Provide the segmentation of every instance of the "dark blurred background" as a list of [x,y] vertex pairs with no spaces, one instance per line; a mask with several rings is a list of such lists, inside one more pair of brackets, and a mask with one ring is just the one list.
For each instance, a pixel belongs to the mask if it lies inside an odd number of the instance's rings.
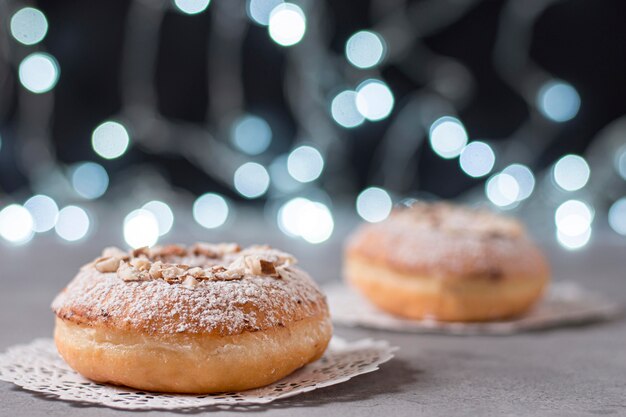
[[[384,0],[362,1],[190,0],[162,1],[139,0],[106,2],[52,1],[0,1],[0,209],[10,207],[0,218],[0,236],[18,245],[54,227],[60,237],[68,241],[84,239],[103,207],[139,217],[138,235],[156,220],[164,234],[171,211],[192,213],[195,221],[208,228],[221,227],[236,207],[265,213],[283,232],[314,244],[328,240],[339,217],[356,213],[369,222],[385,218],[392,204],[415,198],[446,198],[515,213],[540,226],[549,225],[565,249],[585,247],[595,223],[626,235],[626,120],[626,48],[626,2],[578,0]],[[87,216],[87,229],[76,226],[75,217]],[[57,210],[69,206],[73,209],[60,216]],[[143,208],[148,201],[163,203]]]

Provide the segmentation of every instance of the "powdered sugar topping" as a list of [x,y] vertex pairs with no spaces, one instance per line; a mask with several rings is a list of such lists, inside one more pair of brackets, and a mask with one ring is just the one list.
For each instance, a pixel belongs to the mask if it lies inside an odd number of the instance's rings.
[[515,238],[522,237],[525,233],[523,226],[518,220],[501,215],[497,215],[489,211],[444,203],[427,203],[417,202],[408,208],[395,210],[389,221],[407,221],[412,223],[411,227],[416,229],[436,231],[450,235],[468,235],[472,237],[492,237]]
[[443,277],[456,277],[487,276],[497,279],[510,276],[536,273],[538,269],[547,268],[545,258],[527,236],[522,224],[514,219],[486,211],[442,203],[429,204],[425,203],[417,203],[410,207],[396,210],[387,220],[379,223],[363,225],[351,238],[348,245],[348,252],[360,255],[371,261],[390,265],[396,269],[412,273]]
[[237,244],[219,244],[197,243],[189,248],[178,245],[159,246],[152,248],[141,248],[126,252],[114,247],[105,249],[102,256],[86,267],[92,266],[101,273],[115,272],[119,278],[125,281],[148,281],[156,279],[162,279],[171,284],[185,283],[185,285],[193,287],[199,282],[205,280],[228,280],[241,279],[247,275],[267,275],[280,279],[280,270],[285,267],[297,263],[294,257],[266,246],[253,246],[242,251]]
[[293,256],[266,246],[254,246],[244,249],[232,244],[213,245],[202,243],[187,248],[177,245],[142,249],[129,252],[108,248],[100,258],[85,266],[68,286],[53,302],[53,308],[59,317],[77,322],[91,323],[96,322],[109,324],[124,329],[135,329],[152,333],[215,332],[222,334],[237,334],[243,331],[253,331],[281,325],[327,311],[325,298],[307,274],[295,266],[296,260]]

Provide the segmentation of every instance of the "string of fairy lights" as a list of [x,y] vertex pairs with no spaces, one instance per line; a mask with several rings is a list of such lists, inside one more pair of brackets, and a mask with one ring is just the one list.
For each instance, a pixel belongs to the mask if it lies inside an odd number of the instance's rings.
[[[41,130],[39,135],[31,135],[26,127],[16,131],[35,137],[28,149],[40,149],[40,165],[49,171],[26,170],[35,190],[43,190],[21,203],[4,198],[0,218],[0,238],[14,245],[26,244],[37,234],[53,231],[65,242],[81,241],[93,233],[95,211],[84,206],[86,202],[103,198],[110,188],[108,172],[97,160],[122,158],[133,145],[152,153],[177,153],[247,199],[265,198],[267,207],[283,234],[314,244],[325,242],[334,234],[335,222],[332,197],[318,183],[325,174],[341,172],[343,159],[328,157],[330,150],[341,146],[342,132],[394,117],[381,142],[379,172],[372,173],[372,185],[357,193],[353,208],[364,221],[379,222],[388,217],[395,202],[410,194],[395,180],[411,163],[408,158],[425,142],[438,157],[458,161],[460,171],[472,178],[485,178],[480,188],[469,191],[463,199],[505,210],[536,206],[553,214],[557,242],[567,249],[583,248],[591,239],[596,206],[609,199],[608,223],[615,232],[626,236],[626,197],[607,193],[607,182],[626,179],[626,124],[619,120],[607,128],[624,135],[599,134],[593,143],[615,159],[613,164],[583,155],[565,154],[543,172],[532,172],[532,155],[513,146],[523,132],[554,131],[537,127],[556,127],[576,117],[583,104],[575,86],[545,73],[530,62],[524,43],[505,31],[514,27],[521,36],[531,36],[533,23],[555,0],[535,1],[534,13],[520,13],[521,0],[510,0],[504,10],[494,54],[495,65],[502,77],[526,100],[532,117],[509,139],[497,143],[471,139],[457,113],[469,93],[463,82],[472,82],[468,70],[453,58],[436,56],[420,42],[420,37],[459,18],[479,1],[454,2],[433,0],[412,4],[397,3],[398,10],[381,19],[370,29],[360,30],[346,39],[342,60],[333,57],[318,26],[324,5],[314,1],[246,0],[245,10],[226,0],[175,0],[171,3],[134,0],[128,19],[151,15],[139,24],[129,20],[125,56],[139,59],[126,59],[122,73],[129,92],[120,113],[94,127],[91,137],[94,159],[64,167],[55,160],[47,127],[53,104],[51,97],[63,69],[42,44],[49,26],[43,11],[14,2],[2,15],[7,16],[11,51],[4,59],[16,67],[21,89],[18,100],[36,104],[41,118],[29,122]],[[152,72],[151,49],[141,46],[145,35],[158,33],[161,16],[170,9],[189,15],[205,12],[210,6],[225,19],[247,18],[247,23],[267,27],[267,35],[289,55],[285,90],[305,140],[298,140],[288,153],[268,154],[273,138],[273,128],[265,118],[239,109],[223,135],[206,126],[182,125],[159,116],[148,98],[154,97],[153,86],[142,84],[142,71]],[[174,211],[166,201],[147,198],[126,215],[121,231],[129,247],[150,246],[169,233],[175,222]],[[399,109],[394,94],[381,75],[380,68],[395,62],[401,68],[412,68],[405,52],[411,45],[438,63],[429,88],[418,92]],[[237,205],[221,194],[211,192],[195,197],[191,209],[193,219],[203,228],[214,229],[225,225]],[[334,69],[341,86],[329,90],[319,82],[308,58]],[[410,29],[429,12],[438,15],[418,34]],[[191,139],[187,148],[179,147],[173,138],[184,134]],[[242,31],[242,25],[220,25],[216,30],[225,31]],[[554,135],[539,138],[547,144]],[[136,69],[137,61],[149,66]],[[242,36],[229,36],[233,43]],[[403,33],[389,29],[404,27]],[[374,0],[372,8],[383,7]],[[49,185],[54,181],[66,186]],[[198,155],[212,155],[209,160]]]

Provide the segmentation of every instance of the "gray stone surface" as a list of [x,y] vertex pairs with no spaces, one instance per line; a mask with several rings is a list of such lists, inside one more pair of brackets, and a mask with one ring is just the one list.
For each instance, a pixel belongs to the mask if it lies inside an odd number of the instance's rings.
[[[368,337],[387,340],[401,348],[396,357],[377,372],[358,377],[346,383],[323,389],[265,406],[226,410],[215,409],[197,410],[202,413],[280,416],[345,416],[370,415],[404,416],[427,415],[626,415],[626,321],[617,321],[501,337],[469,337],[401,334],[378,331],[336,328],[337,335],[351,339]],[[96,255],[100,246],[119,243],[104,231],[82,244],[69,245],[60,243],[53,237],[39,238],[24,248],[0,247],[0,351],[13,344],[52,334],[53,321],[49,304],[54,295],[71,277],[80,265]],[[597,238],[586,251],[570,253],[548,246],[556,278],[574,280],[626,304],[626,246],[623,240],[608,236]],[[295,243],[277,234],[267,232],[259,225],[239,228],[240,233],[231,235],[226,232],[201,232],[192,228],[174,237],[172,241],[215,240],[265,241],[291,250],[321,283],[339,279],[340,259],[340,241],[318,246]],[[125,411],[67,403],[22,390],[0,381],[0,416],[65,416],[109,416],[131,414]],[[139,413],[145,416],[163,416],[177,413],[153,411]],[[344,232],[340,223],[337,235],[342,236]]]

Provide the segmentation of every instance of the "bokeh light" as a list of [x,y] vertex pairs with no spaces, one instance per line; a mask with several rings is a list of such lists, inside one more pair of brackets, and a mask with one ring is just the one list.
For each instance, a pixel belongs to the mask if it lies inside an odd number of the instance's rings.
[[560,205],[556,210],[554,219],[558,230],[564,235],[573,237],[582,235],[590,228],[594,215],[593,210],[585,203],[579,200],[568,200]]
[[33,45],[43,40],[46,35],[48,28],[48,23],[46,17],[40,10],[29,7],[25,7],[16,12],[11,19],[10,24],[11,35],[19,42],[25,45]]
[[209,6],[210,0],[174,0],[174,3],[179,10],[184,13],[190,15],[197,14],[202,12]]
[[72,170],[71,181],[73,187],[77,194],[86,199],[96,199],[102,196],[107,190],[109,183],[109,177],[105,169],[99,164],[92,162],[85,162],[76,165]]
[[271,38],[278,44],[282,46],[291,46],[296,44],[301,41],[306,31],[306,18],[304,13],[300,7],[291,3],[281,3],[271,11],[269,21],[269,33]]
[[306,206],[300,216],[301,218],[299,231],[302,238],[308,242],[314,244],[319,244],[329,239],[334,229],[334,221],[331,213],[327,206],[322,203],[316,202],[312,202]]
[[32,239],[34,232],[34,223],[33,218],[27,209],[17,204],[11,204],[0,211],[0,236],[4,239],[14,244],[22,244],[26,243]]
[[609,224],[614,231],[622,235],[626,235],[626,197],[623,197],[612,204],[609,210],[608,215],[608,220]]
[[283,3],[283,0],[248,0],[246,6],[246,10],[248,15],[250,19],[258,24],[266,27],[269,23],[271,13],[274,8]]
[[388,192],[381,188],[375,187],[371,187],[362,191],[358,196],[356,200],[356,209],[359,216],[370,223],[379,222],[385,220],[391,212],[393,205],[392,200]]
[[57,235],[63,239],[71,242],[83,239],[88,233],[90,229],[90,218],[85,210],[77,206],[67,206],[60,210],[55,228]]
[[233,183],[236,190],[243,196],[250,199],[262,196],[268,189],[270,182],[270,178],[266,169],[260,164],[252,162],[247,162],[240,166],[234,173]]
[[92,137],[92,147],[97,154],[106,159],[112,159],[117,158],[124,154],[129,146],[130,138],[127,129],[120,123],[112,121],[106,121],[98,126],[93,132]]
[[55,227],[58,218],[59,210],[57,203],[50,197],[45,195],[35,195],[27,200],[24,204],[24,208],[28,210],[32,217],[33,221],[33,231],[39,233],[47,232]]
[[519,184],[513,176],[505,173],[499,173],[492,176],[485,185],[485,190],[487,198],[495,205],[501,207],[506,207],[513,204],[519,200],[520,189]]
[[533,173],[527,166],[520,164],[511,164],[502,171],[503,174],[507,174],[515,179],[517,183],[518,191],[517,201],[521,201],[527,199],[531,195],[534,190],[536,181]]
[[562,157],[555,165],[553,169],[553,178],[558,186],[567,191],[574,191],[583,188],[588,182],[590,175],[590,169],[585,159],[577,155],[570,154]]
[[149,246],[153,246],[158,241],[159,235],[159,224],[155,215],[150,211],[143,209],[137,209],[128,214],[124,219],[123,230],[124,239],[127,244],[133,248],[137,248]]
[[268,123],[263,119],[259,117],[250,115],[246,115],[237,119],[233,124],[231,132],[231,140],[234,146],[241,151],[249,155],[257,155],[263,153],[270,145],[272,138],[272,131]]
[[302,183],[295,180],[290,174],[287,167],[288,163],[288,155],[283,154],[274,159],[268,168],[271,180],[272,187],[281,192],[288,193],[295,191],[302,187]]
[[387,85],[382,81],[374,79],[369,79],[360,84],[357,88],[356,103],[357,109],[362,116],[371,121],[376,121],[381,120],[389,116],[394,106],[394,98],[393,94]]
[[316,180],[322,173],[324,165],[324,159],[318,150],[310,146],[299,146],[289,154],[287,162],[287,168],[290,175],[299,182],[306,183]]
[[301,197],[297,197],[284,204],[278,211],[277,221],[280,229],[286,234],[293,237],[300,237],[310,243],[317,244],[326,241],[332,235],[334,228],[334,221],[331,212],[325,204],[309,200]]
[[370,68],[380,63],[384,56],[385,50],[385,45],[381,36],[375,32],[367,31],[360,31],[351,36],[346,43],[345,53],[347,58],[350,63],[359,68]]
[[59,66],[56,60],[50,55],[46,53],[34,52],[23,59],[19,66],[18,73],[21,84],[30,91],[38,94],[50,91],[57,83],[59,78],[60,72]]
[[455,117],[445,116],[438,119],[431,125],[429,135],[431,147],[441,158],[450,159],[459,156],[467,144],[468,140],[468,135],[462,123]]
[[197,198],[193,205],[193,217],[197,223],[206,228],[211,229],[222,226],[226,221],[229,215],[229,206],[225,199],[220,195],[213,193],[207,193]]
[[581,101],[578,93],[574,87],[567,83],[553,80],[546,83],[540,88],[537,97],[537,106],[543,115],[549,119],[558,122],[565,122],[575,117],[579,110]]
[[364,122],[365,118],[359,111],[356,104],[357,93],[355,91],[347,90],[341,92],[332,100],[331,107],[331,115],[336,122],[343,127],[348,128],[352,128],[360,125]]
[[589,243],[592,233],[592,229],[590,226],[585,232],[579,235],[573,236],[568,235],[563,233],[560,229],[557,229],[556,235],[558,241],[560,245],[569,250],[574,250],[579,249],[583,247]]
[[490,173],[494,166],[495,162],[495,154],[491,146],[483,142],[478,141],[474,141],[465,146],[459,157],[459,163],[462,170],[468,175],[475,178],[484,176]]
[[311,201],[301,197],[297,197],[290,200],[279,208],[277,218],[278,225],[282,232],[289,236],[296,237],[300,236],[299,230],[300,224],[299,220],[304,208]]
[[174,215],[169,205],[161,201],[153,200],[143,205],[141,209],[151,212],[155,217],[157,221],[158,225],[159,232],[159,236],[163,236],[167,234],[171,229],[173,225],[174,221]]
[[579,200],[568,200],[560,205],[556,210],[554,219],[557,229],[557,240],[564,248],[572,250],[582,248],[589,242],[592,230],[591,225],[594,215],[593,209],[585,203]]

